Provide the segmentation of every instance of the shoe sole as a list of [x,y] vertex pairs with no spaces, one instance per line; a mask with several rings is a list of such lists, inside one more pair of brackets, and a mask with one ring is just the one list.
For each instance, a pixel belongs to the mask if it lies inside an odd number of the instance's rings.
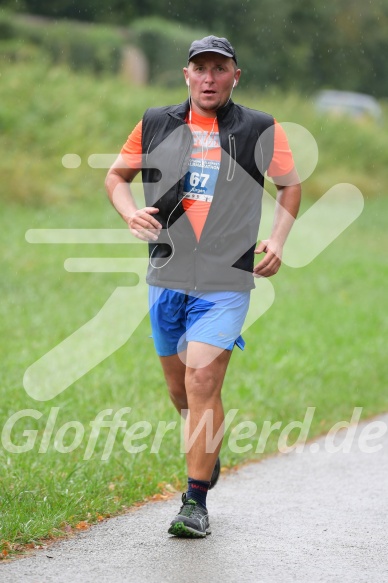
[[182,522],[178,522],[172,525],[168,528],[168,533],[178,537],[185,538],[204,538],[212,532],[208,529],[204,532],[198,531],[186,525]]

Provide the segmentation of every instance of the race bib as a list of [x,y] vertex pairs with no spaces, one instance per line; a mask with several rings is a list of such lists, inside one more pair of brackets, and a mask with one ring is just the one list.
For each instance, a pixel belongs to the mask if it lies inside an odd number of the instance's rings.
[[193,200],[198,200],[206,202],[211,202],[215,191],[215,187],[220,167],[220,162],[216,160],[204,160],[196,158],[191,158],[190,160],[188,172],[186,173],[184,185],[184,194],[186,199]]

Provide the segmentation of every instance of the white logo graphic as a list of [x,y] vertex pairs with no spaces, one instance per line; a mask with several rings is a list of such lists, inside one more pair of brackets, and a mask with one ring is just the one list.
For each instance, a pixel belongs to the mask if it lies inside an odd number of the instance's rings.
[[[118,287],[94,317],[36,361],[26,370],[23,381],[24,387],[29,396],[39,401],[47,401],[55,397],[117,350],[127,342],[149,310],[147,288],[144,277],[148,263],[148,259],[128,258],[68,258],[63,265],[68,272],[125,272],[138,274],[139,283],[131,287]],[[362,212],[364,201],[361,192],[352,184],[336,184],[296,220],[284,250],[283,263],[291,267],[297,268],[306,266],[328,247]],[[139,244],[126,229],[109,230],[101,229],[33,229],[26,232],[26,240],[31,244],[96,243],[114,244],[118,243]],[[296,124],[281,124],[288,130],[288,134],[301,181],[306,179],[313,171],[317,163],[318,150],[315,138],[304,128]],[[267,278],[256,279],[256,289],[252,291],[250,307],[243,329],[243,333],[269,309],[275,298],[274,286]],[[155,160],[155,166],[161,170],[161,181],[163,192],[167,192],[176,182],[177,174],[169,172],[171,164],[169,145],[178,139],[182,128],[178,128],[159,146],[150,154],[150,158]],[[261,240],[269,237],[270,227],[277,202],[264,189],[262,221],[259,234]],[[94,155],[89,158],[89,165],[93,168],[109,168],[117,157],[110,155]],[[230,157],[230,162],[235,168],[235,179],[254,180]],[[67,154],[63,159],[63,164],[70,169],[78,166],[78,157],[74,154]],[[191,177],[204,187],[205,174]],[[169,229],[172,239],[180,218]],[[169,243],[166,233],[162,231],[159,241]],[[120,203],[117,199],[116,209],[120,210]],[[256,242],[252,241],[247,246],[247,250]],[[257,153],[262,148],[258,141]]]

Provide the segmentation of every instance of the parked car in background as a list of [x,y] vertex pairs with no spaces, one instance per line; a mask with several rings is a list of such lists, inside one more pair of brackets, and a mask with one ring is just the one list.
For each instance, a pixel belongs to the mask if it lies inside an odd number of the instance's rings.
[[366,118],[372,118],[376,120],[380,120],[382,116],[382,111],[380,106],[376,99],[370,95],[354,92],[331,90],[323,90],[318,93],[316,100],[316,107],[319,112],[328,112],[337,115],[347,115],[353,118],[359,119]]

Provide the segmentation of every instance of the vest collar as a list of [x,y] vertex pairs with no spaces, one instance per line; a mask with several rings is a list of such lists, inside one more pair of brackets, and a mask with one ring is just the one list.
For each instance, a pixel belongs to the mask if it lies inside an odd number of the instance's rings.
[[[186,101],[176,106],[173,106],[169,114],[173,117],[177,118],[183,121],[185,121],[188,115],[189,109],[189,98]],[[219,121],[228,118],[232,113],[234,107],[234,103],[230,98],[226,104],[217,110],[217,117]]]

